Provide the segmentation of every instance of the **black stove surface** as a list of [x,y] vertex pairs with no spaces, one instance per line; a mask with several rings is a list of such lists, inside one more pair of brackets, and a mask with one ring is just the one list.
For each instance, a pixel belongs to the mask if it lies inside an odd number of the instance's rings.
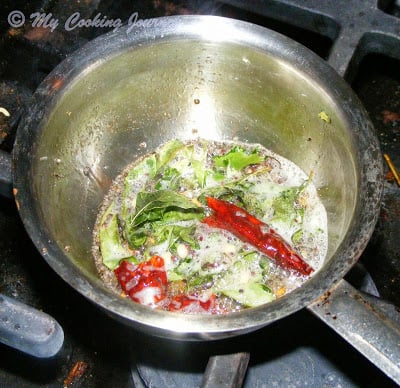
[[[250,362],[244,386],[249,387],[276,386],[315,386],[338,387],[373,386],[395,386],[393,382],[382,373],[323,323],[306,311],[302,311],[254,333],[229,340],[205,343],[183,343],[154,338],[132,330],[117,322],[95,307],[60,279],[48,266],[34,247],[24,229],[13,201],[0,197],[0,292],[24,302],[50,314],[61,324],[65,333],[65,346],[55,358],[44,360],[38,360],[1,345],[0,385],[10,387],[57,387],[61,386],[82,387],[114,386],[119,387],[194,387],[199,386],[209,357],[216,354],[250,352]],[[323,58],[328,60],[333,44],[332,36],[309,31],[298,24],[272,17],[266,12],[259,13],[258,2],[168,1],[56,1],[4,1],[0,6],[0,107],[6,108],[11,114],[10,119],[0,114],[0,149],[10,151],[18,121],[31,95],[42,79],[67,55],[95,36],[107,32],[105,28],[84,28],[67,32],[59,27],[52,32],[44,28],[33,28],[28,22],[22,28],[12,28],[6,18],[12,10],[22,10],[26,16],[38,10],[65,18],[77,10],[88,17],[99,12],[111,18],[121,18],[124,22],[135,11],[141,19],[172,14],[211,13],[251,21],[283,33],[305,44]],[[383,152],[389,154],[395,165],[400,168],[400,70],[399,61],[379,52],[361,58],[349,81],[367,109],[378,133]],[[400,240],[396,237],[400,226],[400,188],[388,173],[381,212],[376,229],[360,261],[371,276],[381,297],[400,307]],[[395,16],[400,13],[398,3],[387,1],[383,10]],[[272,7],[291,2],[267,1]],[[307,14],[307,4],[314,5],[315,1],[304,1],[303,12]]]
[[[0,380],[3,387],[60,387],[68,380],[71,387],[97,387],[104,386],[127,387],[199,387],[209,356],[250,351],[250,362],[244,387],[281,386],[324,386],[329,387],[394,386],[391,381],[335,333],[307,311],[302,311],[257,332],[232,339],[205,343],[184,343],[155,338],[135,331],[113,320],[86,300],[53,273],[38,253],[27,235],[11,201],[3,200],[0,204],[0,233],[8,238],[0,240],[1,262],[0,267],[2,292],[45,311],[57,319],[64,329],[65,341],[63,349],[52,359],[36,359],[1,345]],[[82,365],[83,373],[72,378],[71,371],[77,363]]]

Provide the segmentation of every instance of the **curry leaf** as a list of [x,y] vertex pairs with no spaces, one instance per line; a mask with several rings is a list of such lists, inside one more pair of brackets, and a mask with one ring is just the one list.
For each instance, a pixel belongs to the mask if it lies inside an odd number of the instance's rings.
[[303,219],[305,208],[299,202],[299,198],[304,191],[308,184],[310,180],[310,178],[301,185],[289,188],[281,192],[279,196],[275,197],[272,202],[272,205],[274,212],[273,220],[288,223],[290,224],[293,223],[297,216]]
[[262,272],[262,268],[259,266],[253,266],[256,255],[247,255],[245,260],[235,262],[231,269],[226,272],[216,283],[213,288],[215,292],[223,294],[248,307],[254,307],[271,301],[275,299],[273,292],[263,283]]
[[144,159],[128,172],[125,178],[124,183],[124,191],[122,201],[121,216],[124,221],[132,209],[134,201],[132,194],[134,192],[133,188],[137,183],[138,177],[147,177],[152,178],[156,173],[156,158],[154,154]]
[[113,271],[119,264],[120,260],[131,257],[132,253],[127,247],[123,245],[119,232],[118,221],[118,217],[116,213],[114,213],[114,203],[113,201],[104,214],[101,220],[99,232],[100,248],[104,265]]
[[171,233],[169,237],[169,248],[176,252],[177,243],[184,242],[188,244],[195,249],[199,249],[199,245],[198,241],[194,238],[194,234],[196,229],[195,225],[187,226],[173,225]]
[[265,285],[261,283],[255,282],[249,282],[239,289],[237,288],[227,288],[221,291],[225,295],[235,300],[245,306],[250,307],[254,307],[270,302],[275,299],[275,297],[271,290]]
[[214,160],[216,167],[223,167],[225,168],[230,167],[236,170],[240,170],[249,165],[255,164],[259,164],[265,160],[265,157],[260,155],[257,149],[251,152],[247,152],[241,147],[235,145],[230,151],[223,155],[214,157]]
[[[149,236],[153,237],[157,244],[165,241],[175,223],[202,218],[204,214],[204,209],[183,195],[170,190],[161,190],[154,192],[140,192],[137,197],[135,211],[132,215],[128,217],[125,228],[125,233],[130,245],[136,247],[143,244]],[[179,237],[184,241],[183,237],[186,236],[183,232],[184,228],[176,228],[180,231]]]
[[181,141],[177,140],[171,140],[171,141],[165,144],[159,151],[157,158],[157,163],[156,167],[157,171],[159,171],[161,167],[165,165],[173,159],[178,151],[185,147],[185,146]]
[[178,188],[180,184],[181,173],[176,169],[168,166],[165,166],[160,174],[160,178],[155,186],[156,191],[157,190],[163,190],[168,189],[173,190]]
[[128,172],[125,178],[125,185],[122,204],[121,216],[124,221],[131,211],[133,200],[132,196],[133,188],[137,183],[137,180],[144,177],[153,179],[162,167],[171,161],[178,151],[184,147],[184,144],[178,140],[172,140],[161,147],[157,154],[152,154],[145,158]]
[[196,210],[201,212],[204,210],[196,204],[190,199],[183,195],[170,190],[159,190],[161,191],[149,192],[141,192],[137,195],[135,212],[129,221],[131,228],[146,221],[151,220],[161,219],[164,213],[168,210],[180,209],[181,213],[175,215],[176,221],[179,221],[185,219],[183,211],[196,209]]

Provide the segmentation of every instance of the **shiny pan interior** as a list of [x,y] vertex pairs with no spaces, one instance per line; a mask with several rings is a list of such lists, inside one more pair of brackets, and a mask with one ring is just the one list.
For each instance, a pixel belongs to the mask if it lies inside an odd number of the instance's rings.
[[[14,181],[16,197],[24,223],[34,243],[52,268],[67,282],[94,303],[116,318],[132,326],[160,336],[194,340],[222,338],[254,330],[300,309],[324,293],[349,270],[364,249],[375,225],[382,187],[380,151],[372,126],[361,104],[345,82],[321,59],[299,44],[270,30],[240,21],[209,16],[178,16],[149,20],[147,24],[131,29],[121,28],[89,43],[62,63],[49,75],[36,92],[30,109],[19,127],[14,155]],[[127,164],[172,138],[191,139],[198,137],[218,140],[225,139],[259,143],[293,161],[306,172],[314,171],[314,181],[328,213],[329,251],[325,266],[299,289],[267,305],[224,316],[190,316],[153,310],[119,297],[104,287],[96,272],[91,253],[92,232],[98,209],[113,180]]]

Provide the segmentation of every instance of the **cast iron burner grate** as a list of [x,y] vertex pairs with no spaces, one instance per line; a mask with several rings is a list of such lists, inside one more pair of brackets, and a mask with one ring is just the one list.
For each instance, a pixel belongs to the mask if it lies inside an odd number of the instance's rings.
[[[302,311],[255,333],[234,339],[208,343],[180,343],[152,338],[129,329],[103,314],[57,277],[49,268],[33,246],[23,228],[13,202],[0,198],[0,291],[50,314],[60,322],[66,337],[62,351],[51,360],[37,360],[1,345],[0,380],[3,386],[36,387],[58,387],[64,384],[73,387],[117,386],[122,387],[195,387],[200,385],[210,355],[249,352],[251,356],[245,387],[260,386],[394,386],[394,383],[324,324],[306,311]],[[83,18],[93,17],[99,12],[109,18],[120,18],[125,22],[134,11],[143,19],[173,14],[214,14],[246,20],[278,31],[309,47],[336,68],[354,88],[364,103],[378,131],[383,151],[389,153],[396,166],[400,166],[398,147],[400,122],[400,68],[400,38],[399,3],[394,1],[312,0],[147,1],[109,0],[66,1],[60,0],[6,1],[0,5],[0,106],[8,110],[10,118],[0,114],[0,150],[11,151],[16,128],[31,95],[42,80],[62,59],[89,40],[108,31],[104,28],[83,28],[67,32],[61,26],[52,32],[45,28],[35,28],[28,22],[18,28],[11,28],[6,18],[12,10],[20,10],[27,16],[37,11],[55,16],[61,22],[78,10]],[[400,306],[400,253],[397,232],[400,228],[400,189],[389,179],[385,184],[382,212],[374,235],[361,261],[372,275],[372,283],[361,265],[348,276],[353,283]],[[384,110],[395,114],[384,117]],[[74,366],[80,367],[72,374]]]

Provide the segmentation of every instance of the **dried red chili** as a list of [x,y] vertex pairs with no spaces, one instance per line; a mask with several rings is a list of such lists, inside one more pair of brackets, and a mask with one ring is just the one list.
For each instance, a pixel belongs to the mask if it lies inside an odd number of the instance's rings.
[[117,279],[123,290],[132,300],[138,303],[170,311],[179,311],[196,313],[205,312],[215,313],[215,294],[206,299],[199,298],[193,295],[179,294],[169,298],[168,293],[168,281],[164,263],[164,259],[158,256],[153,256],[150,260],[138,264],[134,264],[125,260],[113,271],[116,275]]
[[202,300],[189,295],[181,294],[173,297],[169,303],[167,307],[168,311],[176,311],[191,312],[198,313],[202,311],[211,312],[215,312],[215,299],[216,299],[215,295],[211,295],[211,297],[205,300]]
[[250,214],[245,210],[229,202],[210,197],[206,197],[207,204],[214,212],[209,216],[201,220],[208,225],[226,230],[230,232],[243,241],[252,245],[270,258],[275,260],[277,264],[285,268],[291,269],[303,275],[309,275],[314,271],[312,267],[306,263],[302,257],[292,249],[290,245],[276,232],[265,223]]
[[167,289],[168,283],[163,258],[158,256],[154,256],[149,260],[136,265],[128,261],[123,261],[114,271],[123,290],[132,300],[145,305],[155,306],[167,296]]

